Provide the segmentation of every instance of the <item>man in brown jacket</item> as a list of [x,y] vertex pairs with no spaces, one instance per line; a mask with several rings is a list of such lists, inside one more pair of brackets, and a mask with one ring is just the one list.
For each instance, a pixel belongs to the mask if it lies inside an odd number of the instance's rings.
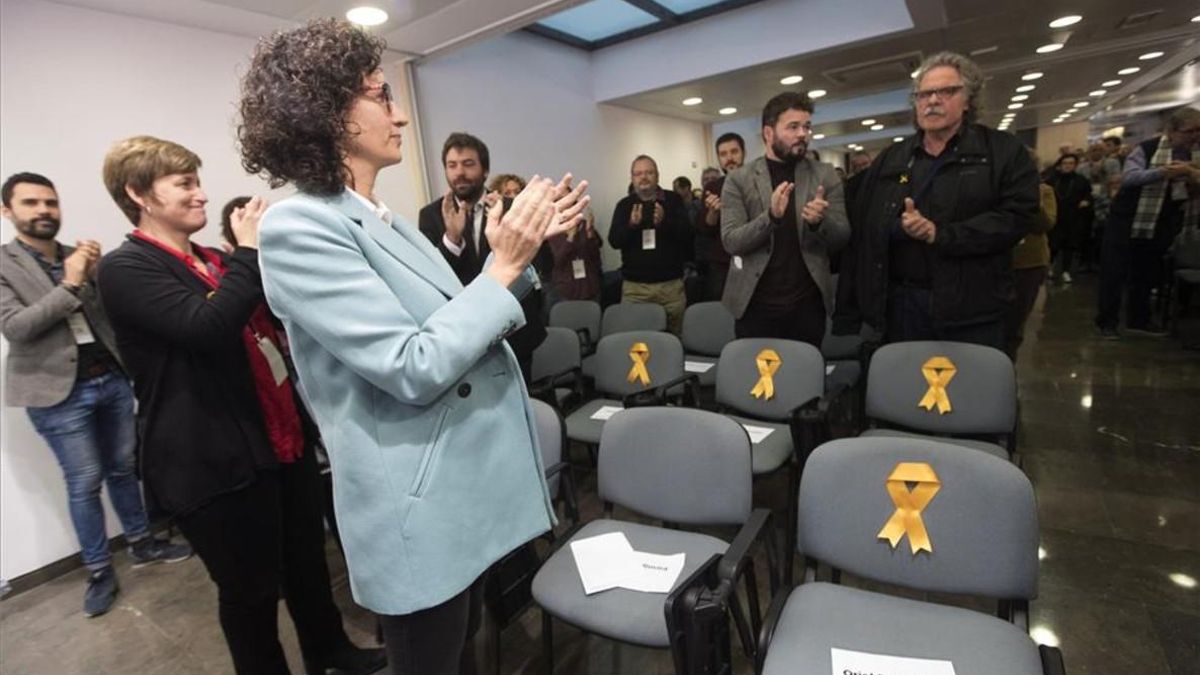
[[[1033,308],[1040,290],[1046,278],[1051,258],[1047,234],[1054,226],[1057,216],[1057,206],[1054,188],[1044,183],[1040,183],[1040,215],[1034,220],[1029,233],[1013,248],[1013,259],[1015,298],[1005,323],[1005,350],[1014,362],[1024,335],[1024,326]],[[1031,149],[1032,160],[1037,164],[1037,158]]]

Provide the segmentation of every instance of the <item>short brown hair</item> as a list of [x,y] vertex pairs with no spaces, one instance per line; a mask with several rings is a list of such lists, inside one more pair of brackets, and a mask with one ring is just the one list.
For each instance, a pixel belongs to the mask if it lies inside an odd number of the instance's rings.
[[499,174],[490,182],[489,190],[493,192],[500,192],[507,182],[516,182],[522,191],[526,186],[526,181],[520,176],[513,174]]
[[126,185],[139,195],[149,194],[155,180],[168,175],[196,172],[202,165],[200,158],[193,152],[179,144],[149,136],[136,136],[118,142],[109,151],[105,158],[103,168],[103,178],[106,189],[127,218],[136,226],[140,218],[141,208],[127,193]]

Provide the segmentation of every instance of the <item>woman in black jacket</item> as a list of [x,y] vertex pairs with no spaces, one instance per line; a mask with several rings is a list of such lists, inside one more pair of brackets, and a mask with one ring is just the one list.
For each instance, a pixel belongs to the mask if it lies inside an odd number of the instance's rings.
[[1054,190],[1057,204],[1057,221],[1051,235],[1051,244],[1053,260],[1052,280],[1071,283],[1071,273],[1078,252],[1086,249],[1086,242],[1091,229],[1093,212],[1091,186],[1089,180],[1075,172],[1078,166],[1078,156],[1070,153],[1059,157],[1047,182]]
[[110,195],[136,228],[123,245],[102,260],[99,271],[101,295],[132,378],[139,403],[137,419],[147,500],[172,515],[218,585],[220,622],[238,675],[276,675],[290,672],[277,636],[277,603],[281,586],[297,631],[307,673],[325,673],[327,666],[358,673],[374,672],[385,665],[383,650],[361,650],[350,643],[333,600],[325,558],[320,485],[303,409],[294,393],[286,366],[286,340],[264,303],[257,257],[257,227],[266,203],[256,198],[234,213],[232,226],[238,245],[229,256],[191,243],[188,238],[206,225],[205,198],[197,173],[201,163],[196,154],[174,143],[142,135],[118,143],[106,156],[103,175]]

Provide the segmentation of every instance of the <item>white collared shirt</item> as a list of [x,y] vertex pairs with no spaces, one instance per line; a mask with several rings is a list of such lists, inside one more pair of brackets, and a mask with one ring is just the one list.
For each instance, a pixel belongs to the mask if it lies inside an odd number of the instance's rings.
[[347,191],[361,202],[373,213],[389,226],[392,224],[393,214],[387,205],[380,200],[373,201],[364,196],[352,189],[346,187]]
[[[486,205],[482,197],[474,203],[472,211],[473,227],[473,241],[477,254],[480,250],[480,245],[482,234]],[[446,234],[443,234],[443,246],[455,256],[460,256],[465,249],[465,242],[462,244],[456,244],[450,240]],[[455,197],[456,204],[459,208],[463,208],[463,202]]]

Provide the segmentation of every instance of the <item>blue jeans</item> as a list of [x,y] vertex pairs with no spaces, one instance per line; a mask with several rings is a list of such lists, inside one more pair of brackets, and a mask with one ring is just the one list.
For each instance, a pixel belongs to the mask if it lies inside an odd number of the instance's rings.
[[149,535],[149,526],[136,473],[134,399],[129,382],[120,374],[110,373],[94,378],[77,381],[68,398],[53,406],[28,408],[27,413],[35,428],[50,446],[62,468],[67,486],[70,515],[81,547],[84,564],[93,571],[109,566],[111,558],[100,496],[102,482],[107,483],[110,500],[122,524],[127,541],[134,542]]

